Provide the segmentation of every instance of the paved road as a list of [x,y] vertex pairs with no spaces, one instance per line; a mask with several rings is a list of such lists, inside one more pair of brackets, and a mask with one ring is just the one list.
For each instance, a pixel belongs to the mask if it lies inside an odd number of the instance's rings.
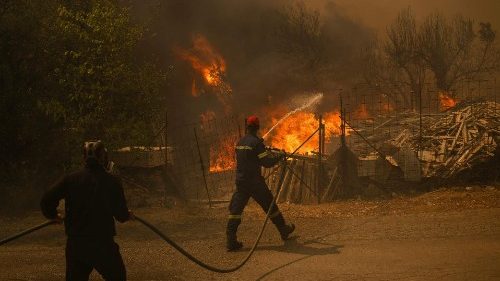
[[[118,240],[127,266],[129,280],[500,280],[500,208],[393,215],[351,217],[293,218],[298,225],[297,238],[283,245],[272,225],[266,230],[261,246],[247,265],[237,272],[223,275],[211,273],[199,268],[160,241],[151,233],[136,223],[130,223],[120,226]],[[64,266],[64,237],[59,226],[55,226],[0,248],[0,280],[63,280]],[[247,252],[229,253],[223,251],[224,217],[225,209],[206,216],[190,216],[183,221],[179,218],[153,210],[143,211],[145,217],[149,218],[196,255],[214,264],[227,266],[244,257]],[[241,228],[241,237],[248,249],[259,228],[261,217],[246,218]],[[9,220],[4,222],[9,232],[31,224],[40,218],[34,215],[16,224]],[[101,280],[97,274],[93,274],[91,280]],[[5,235],[4,231],[0,229],[0,236]]]

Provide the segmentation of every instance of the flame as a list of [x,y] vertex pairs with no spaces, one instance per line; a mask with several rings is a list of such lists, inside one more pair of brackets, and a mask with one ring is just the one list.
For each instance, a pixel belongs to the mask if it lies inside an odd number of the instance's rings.
[[200,115],[201,127],[205,132],[209,132],[212,129],[210,125],[210,122],[214,120],[216,116],[215,112],[210,110],[207,110],[207,111],[201,114]]
[[[298,112],[285,119],[269,136],[267,142],[270,145],[275,148],[282,149],[286,151],[291,152],[298,148],[319,126],[318,120],[313,112]],[[325,114],[323,119],[325,126],[325,142],[329,142],[333,135],[340,135],[341,131],[340,127],[341,123],[340,112],[334,111]],[[316,133],[310,140],[301,147],[298,153],[305,153],[319,149],[318,148],[319,137]],[[276,123],[280,118],[272,118],[272,124]]]
[[[225,171],[230,170],[234,170],[236,166],[235,157],[235,145],[238,140],[236,136],[228,136],[211,143],[209,150],[209,173],[216,173]],[[201,128],[204,133],[210,136],[213,131],[214,127],[213,121],[215,121],[216,115],[215,111],[208,110],[200,115]]]
[[444,111],[456,106],[457,102],[458,101],[452,98],[450,93],[445,91],[441,91],[440,93],[439,91],[439,96],[441,108],[441,111]]
[[234,170],[236,168],[235,151],[235,146],[238,140],[236,136],[229,136],[221,139],[219,143],[215,146],[210,147],[210,153],[209,157],[210,161],[209,172],[216,173],[230,170]]
[[[201,76],[203,83],[207,87],[214,93],[222,104],[226,113],[232,112],[231,103],[232,88],[224,79],[226,75],[226,63],[222,55],[217,51],[215,49],[205,37],[201,35],[195,35],[192,40],[192,46],[188,51],[174,46],[174,51],[178,56],[181,59],[190,63],[193,69]],[[195,97],[200,96],[200,86],[197,84],[194,78],[191,87],[191,95]]]
[[224,59],[213,47],[206,38],[200,35],[195,35],[193,38],[193,46],[190,50],[186,50],[175,48],[174,50],[180,58],[190,63],[194,70],[196,70],[203,78],[207,85],[214,86],[218,86],[223,84],[222,78],[226,71],[226,63]]

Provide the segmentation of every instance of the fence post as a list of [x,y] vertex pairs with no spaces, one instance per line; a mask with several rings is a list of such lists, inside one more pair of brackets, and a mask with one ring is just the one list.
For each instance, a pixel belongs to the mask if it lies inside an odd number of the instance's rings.
[[168,111],[165,111],[165,130],[164,134],[165,146],[165,166],[168,171]]
[[318,152],[318,164],[317,179],[317,183],[316,192],[318,196],[317,197],[317,202],[319,205],[320,201],[321,195],[321,190],[322,168],[322,161],[323,147],[323,143],[322,139],[324,136],[322,120],[322,115],[320,115],[319,118],[319,125],[318,132],[319,140],[318,145],[319,143]]
[[196,127],[193,128],[196,142],[199,156],[200,164],[200,166],[207,194],[209,205],[209,207],[212,207],[212,204],[210,195],[207,182],[205,173],[205,169],[199,143],[196,130]]

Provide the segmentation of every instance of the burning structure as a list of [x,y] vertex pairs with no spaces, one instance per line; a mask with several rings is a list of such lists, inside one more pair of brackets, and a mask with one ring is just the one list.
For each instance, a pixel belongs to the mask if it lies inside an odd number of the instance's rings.
[[[437,104],[425,114],[402,108],[396,100],[389,100],[388,96],[379,90],[375,93],[346,92],[341,94],[345,100],[343,107],[337,102],[327,101],[332,105],[327,109],[324,93],[298,94],[276,104],[271,97],[251,111],[262,118],[262,135],[267,145],[274,149],[283,150],[289,153],[299,148],[289,161],[279,201],[305,202],[328,201],[337,198],[354,196],[361,193],[367,185],[372,184],[387,187],[391,181],[419,181],[431,177],[451,177],[496,154],[497,131],[483,128],[499,127],[494,121],[497,116],[496,103],[474,103],[483,114],[478,120],[477,109],[462,109],[461,99],[448,92],[436,91],[420,100],[420,106]],[[194,35],[189,48],[174,47],[174,52],[179,60],[187,64],[191,70],[189,96],[194,99],[209,97],[214,100],[199,110],[199,119],[186,125],[169,126],[165,139],[173,151],[170,168],[180,194],[189,199],[203,200],[226,199],[234,187],[235,144],[244,133],[244,110],[234,104],[234,92],[227,78],[228,64],[220,52],[203,35]],[[277,177],[280,168],[262,170],[271,189],[277,190]],[[484,111],[483,107],[496,109]],[[337,92],[328,94],[339,96]]]

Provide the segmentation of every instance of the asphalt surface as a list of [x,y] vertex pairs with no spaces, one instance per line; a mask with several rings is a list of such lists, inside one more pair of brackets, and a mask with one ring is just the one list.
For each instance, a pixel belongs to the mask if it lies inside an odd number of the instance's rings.
[[[397,199],[380,202],[357,201],[307,206],[282,205],[284,214],[298,226],[293,240],[283,243],[272,225],[268,225],[259,248],[248,264],[235,273],[225,274],[210,273],[189,261],[136,221],[119,225],[117,241],[120,245],[127,269],[128,280],[500,280],[500,219],[499,190],[469,192],[438,192],[434,194],[407,199]],[[245,212],[244,220],[240,228],[239,237],[246,244],[242,252],[226,253],[224,249],[225,217],[227,213],[224,204],[209,210],[205,208],[143,209],[135,211],[152,222],[194,254],[211,264],[226,267],[235,264],[245,256],[259,230],[263,215],[256,205],[252,204]],[[60,225],[49,227],[31,235],[0,247],[0,280],[64,280],[64,234]],[[32,212],[19,216],[1,217],[0,238],[43,221],[38,212]],[[436,208],[434,202],[447,202],[445,207]],[[100,276],[94,272],[90,280],[101,280]]]

